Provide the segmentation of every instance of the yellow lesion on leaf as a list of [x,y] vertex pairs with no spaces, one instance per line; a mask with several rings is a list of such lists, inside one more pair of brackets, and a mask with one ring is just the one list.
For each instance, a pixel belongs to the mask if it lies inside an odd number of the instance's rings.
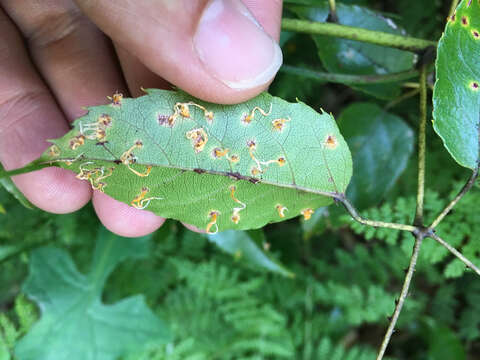
[[229,149],[224,149],[217,147],[215,148],[214,148],[212,152],[212,156],[215,158],[220,158],[227,155],[229,151]]
[[85,138],[90,140],[105,141],[106,139],[106,129],[111,126],[112,122],[112,118],[107,114],[103,114],[98,117],[97,121],[93,123],[84,124],[80,122],[80,132]]
[[[209,234],[216,234],[218,231],[218,226],[217,221],[218,217],[220,214],[220,212],[216,210],[213,210],[209,212],[209,221],[206,227],[206,233]],[[214,228],[216,229],[212,231],[212,228]]]
[[112,97],[109,96],[107,97],[110,101],[111,99],[111,105],[116,107],[120,107],[122,103],[123,98],[123,94],[116,92],[118,93],[113,94]]
[[108,185],[102,181],[109,177],[113,175],[114,168],[108,168],[106,172],[105,167],[95,167],[91,169],[86,168],[90,165],[94,165],[94,162],[87,162],[80,165],[79,168],[80,172],[76,176],[77,179],[89,181],[93,190],[98,190],[104,193],[104,188]]
[[178,116],[186,118],[191,118],[191,113],[189,107],[192,106],[198,108],[203,111],[207,122],[211,123],[213,121],[214,115],[213,111],[209,111],[203,106],[193,102],[188,102],[184,103],[178,102],[174,106],[174,113],[168,117],[167,123],[170,127],[174,126],[176,120]]
[[146,166],[146,169],[144,173],[142,173],[134,169],[131,165],[137,162],[137,159],[133,152],[137,149],[141,149],[143,147],[143,143],[139,140],[137,140],[133,146],[132,146],[126,151],[121,155],[120,160],[131,172],[140,177],[148,177],[152,169],[151,165]]
[[249,114],[245,114],[243,119],[242,121],[246,124],[250,124],[253,119],[254,119],[255,113],[257,111],[264,116],[268,116],[271,114],[272,108],[272,102],[270,105],[269,111],[267,112],[263,110],[263,109],[257,106],[253,108]]
[[324,146],[327,148],[332,150],[337,148],[338,144],[337,138],[333,135],[327,135],[327,136],[324,141]]
[[69,145],[70,149],[75,150],[79,147],[85,144],[85,136],[81,134],[74,136],[71,140],[70,138]]
[[285,216],[285,212],[289,210],[284,206],[280,204],[277,204],[276,207],[278,214],[280,218],[284,218]]
[[314,210],[310,208],[308,208],[303,210],[302,209],[301,213],[304,217],[304,219],[305,221],[310,220],[312,215],[314,214]]
[[284,129],[286,122],[290,122],[290,117],[286,117],[288,118],[280,118],[272,120],[272,123],[273,129],[281,132]]
[[232,155],[227,159],[231,162],[234,163],[239,163],[237,162],[241,159],[240,158],[238,155],[234,154]]
[[130,205],[135,208],[141,210],[145,209],[149,205],[152,200],[161,200],[164,198],[158,197],[146,197],[149,191],[150,191],[148,187],[143,187],[139,195],[138,195],[131,201]]
[[275,163],[279,166],[281,167],[285,165],[286,161],[285,157],[281,156],[276,159],[266,160],[268,161],[262,161],[257,158],[254,152],[255,152],[256,148],[256,144],[254,140],[251,140],[247,141],[247,146],[249,150],[249,154],[253,161],[255,162],[256,166],[252,167],[251,172],[252,175],[255,176],[265,171],[262,169],[262,165],[267,167],[271,164]]
[[242,202],[235,197],[236,186],[232,185],[231,187],[230,185],[230,197],[231,197],[233,201],[240,205],[240,207],[235,207],[232,214],[231,218],[232,222],[236,223],[237,225],[240,220],[240,212],[246,208],[246,204]]
[[191,140],[191,142],[195,152],[197,153],[202,152],[204,148],[208,141],[208,136],[204,129],[202,128],[198,128],[191,130],[186,133],[186,138]]
[[47,152],[48,156],[52,157],[56,157],[60,156],[60,150],[58,146],[57,145],[54,145],[50,146]]

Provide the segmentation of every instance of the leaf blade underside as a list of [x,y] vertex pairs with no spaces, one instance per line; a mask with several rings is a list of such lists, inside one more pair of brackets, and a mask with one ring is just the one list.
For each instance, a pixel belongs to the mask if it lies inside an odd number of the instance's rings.
[[[330,195],[344,193],[351,177],[352,167],[350,152],[332,117],[326,113],[320,114],[302,103],[291,104],[264,93],[249,101],[238,105],[217,105],[203,102],[181,92],[149,89],[146,96],[134,99],[114,97],[112,104],[88,108],[88,114],[75,121],[73,130],[60,139],[52,140],[53,146],[45,152],[40,161],[75,171],[78,177],[90,181],[93,187],[122,202],[154,212],[158,215],[183,221],[212,232],[233,229],[242,230],[261,227],[270,222],[284,220],[331,203]],[[103,121],[108,125],[98,125]]]

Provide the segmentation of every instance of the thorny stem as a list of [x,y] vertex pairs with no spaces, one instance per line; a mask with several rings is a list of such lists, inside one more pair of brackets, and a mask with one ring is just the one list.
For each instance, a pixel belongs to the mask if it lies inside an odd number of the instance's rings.
[[441,238],[432,231],[430,235],[428,236],[432,238],[435,240],[447,249],[460,260],[469,268],[473,270],[477,275],[480,275],[480,269],[477,267],[469,260],[462,254],[457,250]]
[[419,52],[431,46],[437,46],[436,42],[427,40],[393,34],[361,28],[331,23],[314,22],[305,20],[284,18],[282,21],[282,29],[284,30],[311,34],[316,35],[321,35],[337,37],[385,46],[397,48],[414,52]]
[[438,225],[445,217],[467,192],[471,189],[479,175],[479,168],[477,167],[470,177],[466,184],[463,187],[457,195],[445,208],[436,218],[428,228],[435,229]]
[[417,77],[419,74],[418,70],[411,70],[402,72],[386,74],[387,75],[353,75],[334,73],[326,73],[289,65],[283,65],[280,69],[281,72],[296,75],[315,80],[346,84],[368,84],[389,83],[411,79]]
[[415,226],[404,224],[392,223],[380,221],[370,220],[364,218],[360,216],[358,212],[355,208],[344,195],[338,195],[333,198],[342,203],[345,208],[354,220],[362,224],[371,226],[376,227],[380,227],[393,229],[414,232],[418,231],[418,228]]
[[410,285],[412,280],[420,249],[421,244],[423,240],[427,233],[422,232],[418,232],[415,236],[415,242],[411,257],[410,262],[405,278],[401,293],[399,298],[396,303],[395,310],[392,316],[387,330],[377,356],[376,360],[381,360],[383,357],[389,343],[399,316],[404,304],[405,300],[408,295]]
[[421,227],[423,224],[424,202],[425,182],[425,168],[426,146],[426,128],[427,106],[427,95],[426,66],[422,65],[420,72],[420,110],[419,127],[418,150],[418,183],[417,190],[416,211],[414,224]]

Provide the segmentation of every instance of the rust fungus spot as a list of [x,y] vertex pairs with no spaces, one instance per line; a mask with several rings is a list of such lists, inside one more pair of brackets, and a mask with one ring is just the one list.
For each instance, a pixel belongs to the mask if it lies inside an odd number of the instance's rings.
[[289,116],[288,118],[281,118],[273,120],[272,123],[273,129],[281,132],[285,126],[285,123],[290,121],[290,120]]
[[48,150],[48,156],[53,157],[58,157],[60,154],[60,150],[57,145],[52,145]]
[[196,153],[202,152],[205,146],[208,141],[208,136],[204,129],[202,128],[197,128],[192,130],[191,130],[186,133],[186,138],[191,140],[192,145]]
[[252,150],[256,149],[256,144],[254,140],[248,140],[247,143],[247,147]]
[[261,108],[257,106],[253,108],[251,112],[248,114],[244,115],[244,117],[242,121],[246,124],[250,124],[252,120],[253,120],[255,115],[255,111],[257,111],[264,116],[268,116],[271,114],[272,108],[272,104],[270,104],[270,108],[268,112],[266,112]]
[[238,155],[234,154],[229,157],[229,161],[233,163],[237,163],[240,159]]
[[227,155],[229,149],[224,149],[217,147],[215,148],[214,148],[212,152],[212,156],[215,158],[220,158]]
[[455,22],[456,18],[456,13],[454,13],[448,18],[446,19],[450,21],[452,22]]
[[477,91],[478,91],[480,87],[479,83],[474,81],[474,82],[471,83],[470,86],[472,90]]
[[472,34],[474,38],[478,40],[479,38],[480,40],[480,34],[478,30],[472,30]]
[[85,143],[85,136],[81,134],[80,134],[76,136],[69,141],[69,146],[72,150],[76,150],[77,148]]
[[261,172],[261,170],[256,167],[252,167],[251,170],[251,174],[254,176],[258,176]]
[[157,197],[150,197],[146,198],[146,196],[150,190],[146,187],[143,187],[139,195],[138,195],[132,200],[130,204],[134,207],[138,209],[144,209],[150,204],[151,200],[160,200],[163,198]]
[[277,160],[277,162],[280,167],[285,165],[286,161],[287,160],[283,157],[279,157]]
[[169,115],[159,114],[157,118],[158,124],[161,126],[167,126],[172,127],[175,121],[174,115]]
[[469,22],[468,17],[464,16],[462,16],[462,18],[461,22],[463,26],[468,26]]
[[304,217],[304,219],[305,221],[310,220],[312,215],[314,212],[314,210],[310,208],[308,208],[303,210],[302,209],[301,213]]
[[[210,220],[208,224],[207,223],[206,232],[208,234],[216,234],[218,231],[217,219],[220,214],[219,211],[215,210],[211,210],[209,214],[209,218]],[[213,231],[210,230],[214,227],[215,227],[215,230]]]
[[335,149],[338,145],[338,143],[336,137],[333,135],[328,135],[325,140],[324,143],[325,147],[326,147],[329,149]]
[[236,198],[235,195],[236,188],[234,185],[230,186],[230,195],[233,201],[240,205],[239,207],[235,207],[232,214],[231,218],[232,222],[236,223],[237,225],[240,220],[240,215],[239,213],[246,208],[246,204]]
[[106,127],[110,127],[112,123],[112,118],[107,114],[104,114],[100,115],[97,121],[97,123],[101,126]]
[[114,106],[121,106],[123,98],[123,94],[119,93],[116,93],[111,97],[108,98],[111,99],[112,103],[110,103]]
[[284,206],[279,204],[275,206],[277,207],[276,208],[278,212],[280,218],[284,218],[285,216],[285,212],[289,210]]

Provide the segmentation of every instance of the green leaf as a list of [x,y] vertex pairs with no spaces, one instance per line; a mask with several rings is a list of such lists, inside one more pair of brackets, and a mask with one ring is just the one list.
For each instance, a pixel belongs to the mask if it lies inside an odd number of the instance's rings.
[[199,101],[184,93],[161,90],[147,90],[148,95],[135,99],[123,99],[116,97],[115,103],[89,108],[88,114],[75,121],[73,130],[62,138],[52,141],[54,145],[36,163],[49,163],[72,170],[81,178],[89,181],[94,189],[98,189],[118,200],[139,208],[144,208],[161,216],[180,220],[211,232],[218,230],[259,228],[270,222],[285,220],[296,216],[309,209],[314,209],[332,203],[331,196],[345,191],[351,176],[352,164],[349,150],[331,115],[324,112],[320,115],[303,103],[291,104],[264,93],[249,101],[236,105],[216,105]]
[[452,359],[459,360],[465,360],[466,358],[465,350],[463,345],[456,333],[449,328],[439,323],[432,319],[426,319],[424,326],[423,324],[425,337],[429,344],[428,353],[428,359],[437,360],[448,360]]
[[480,64],[478,60],[478,55],[480,48],[480,5],[478,1],[464,1],[460,3],[454,16],[449,19],[444,33],[439,43],[436,64],[436,80],[433,97],[434,110],[433,114],[434,120],[434,129],[442,139],[445,146],[452,156],[460,165],[475,170],[478,166],[480,148],[479,143],[480,111]]
[[[312,35],[318,49],[318,54],[326,70],[333,73],[356,75],[376,74],[380,75],[405,71],[411,69],[414,61],[414,55],[408,52],[366,43],[318,35]],[[339,24],[401,35],[405,33],[393,21],[365,8],[357,6],[338,3],[336,9]],[[329,14],[329,7],[326,1],[314,7],[308,6],[294,6],[288,7],[301,18],[317,22],[326,22]],[[379,98],[386,99],[393,98],[400,93],[399,83],[389,83],[387,84],[355,85],[350,86]]]
[[0,337],[0,360],[9,360],[11,359],[9,351],[1,336]]
[[293,277],[296,275],[280,264],[266,252],[262,251],[247,232],[242,231],[229,230],[218,234],[208,236],[209,240],[214,243],[226,252],[233,255],[238,259],[242,259],[254,265],[288,277]]
[[354,167],[353,176],[347,191],[348,198],[359,208],[365,208],[378,204],[405,169],[413,150],[414,136],[413,132],[401,118],[385,111],[375,104],[369,103],[354,103],[345,109],[339,117],[339,126],[351,150]]
[[[24,206],[29,209],[32,209],[36,207],[30,203],[23,194],[18,189],[13,182],[10,177],[6,177],[4,178],[0,178],[0,185],[1,185],[10,193]],[[5,209],[0,205],[0,213],[5,213]],[[0,165],[0,173],[5,171],[1,163]]]
[[113,360],[129,351],[139,349],[147,343],[153,341],[157,342],[168,341],[169,335],[165,326],[147,307],[142,296],[130,297],[112,305],[106,305],[101,302],[102,289],[107,278],[118,263],[127,258],[145,257],[149,250],[149,237],[130,239],[117,237],[105,230],[100,230],[91,270],[87,275],[80,274],[69,255],[62,250],[50,247],[44,247],[34,251],[30,261],[30,274],[23,287],[24,292],[38,304],[42,312],[41,318],[17,345],[15,351],[17,358],[24,360],[35,359],[50,360],[71,359]]

